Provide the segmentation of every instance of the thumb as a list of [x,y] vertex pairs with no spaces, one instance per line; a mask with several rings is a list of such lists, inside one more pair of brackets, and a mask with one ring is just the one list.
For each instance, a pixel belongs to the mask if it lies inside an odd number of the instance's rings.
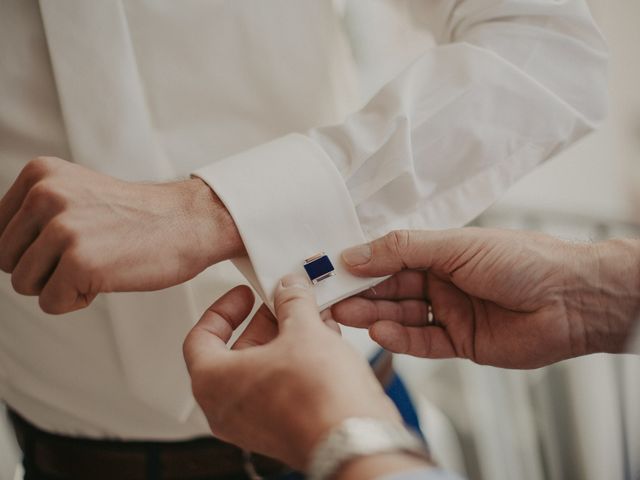
[[253,294],[247,286],[238,286],[228,292],[208,308],[186,337],[183,346],[183,353],[188,370],[192,372],[195,365],[201,363],[208,364],[217,362],[230,353],[226,344],[230,339],[234,330],[240,325],[250,312],[254,303]]
[[276,289],[274,297],[274,307],[277,320],[280,327],[284,327],[288,322],[305,323],[315,323],[322,324],[315,297],[308,280],[304,276],[297,274],[291,274],[282,278]]
[[446,269],[447,264],[455,257],[464,253],[469,244],[470,236],[465,228],[441,231],[399,230],[392,232],[369,243],[349,248],[343,252],[342,258],[350,272],[356,275],[376,277],[393,274],[404,269],[427,269],[431,268]]

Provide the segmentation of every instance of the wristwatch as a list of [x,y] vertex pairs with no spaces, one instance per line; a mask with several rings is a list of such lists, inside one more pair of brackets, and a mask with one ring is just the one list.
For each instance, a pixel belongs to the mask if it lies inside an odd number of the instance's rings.
[[401,424],[372,418],[360,417],[353,417],[347,419],[328,433],[318,444],[314,449],[308,471],[308,480],[329,480],[346,463],[358,457],[391,452],[402,452],[411,454],[429,461],[430,457],[428,447],[424,441]]

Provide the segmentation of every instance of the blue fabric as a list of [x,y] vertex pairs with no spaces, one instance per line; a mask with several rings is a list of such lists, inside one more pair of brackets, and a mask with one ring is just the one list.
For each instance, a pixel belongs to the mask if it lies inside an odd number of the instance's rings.
[[394,372],[392,380],[385,390],[398,409],[406,425],[414,430],[418,434],[424,437],[415,407],[408,391],[400,376]]
[[[416,433],[424,438],[415,406],[407,389],[400,376],[394,371],[389,384],[384,386],[387,394],[397,407],[405,423],[408,427],[413,429]],[[385,352],[383,349],[379,349],[376,353],[370,360],[370,364],[374,366]]]

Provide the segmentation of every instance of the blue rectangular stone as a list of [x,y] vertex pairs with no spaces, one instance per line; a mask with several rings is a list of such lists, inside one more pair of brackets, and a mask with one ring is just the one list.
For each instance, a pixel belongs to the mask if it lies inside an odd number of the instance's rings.
[[317,259],[305,264],[304,267],[310,279],[314,281],[334,271],[334,267],[331,262],[327,255],[323,255]]

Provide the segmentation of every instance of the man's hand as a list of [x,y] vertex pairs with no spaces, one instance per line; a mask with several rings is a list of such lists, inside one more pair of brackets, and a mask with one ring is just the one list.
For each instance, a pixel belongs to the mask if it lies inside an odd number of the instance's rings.
[[226,345],[232,333],[250,312],[254,301],[248,287],[237,287],[213,304],[186,338],[184,345],[184,355],[191,376],[194,395],[204,412],[214,435],[248,450],[275,457],[298,469],[305,469],[308,465],[310,452],[319,439],[333,427],[352,416],[365,416],[401,422],[399,414],[378,383],[366,361],[344,341],[336,331],[337,325],[329,319],[322,322],[308,281],[304,277],[290,276],[283,279],[275,294],[276,321],[264,304],[230,351]]
[[215,262],[241,254],[244,248],[231,217],[219,200],[203,181],[196,179],[163,184],[143,184],[124,182],[59,159],[46,157],[33,160],[23,170],[0,202],[0,269],[12,274],[12,283],[18,294],[39,295],[41,308],[47,313],[63,313],[85,307],[101,292],[158,290],[184,282]]
[[[611,241],[593,245],[577,245],[537,233],[466,228],[439,232],[417,231],[397,231],[369,244],[344,251],[343,258],[352,273],[362,276],[394,275],[366,293],[334,305],[332,310],[335,320],[346,325],[369,328],[370,336],[382,346],[394,352],[432,358],[463,357],[478,363],[510,368],[534,368],[571,357],[600,351],[617,352],[622,350],[632,321],[640,306],[640,250],[636,241]],[[435,323],[428,324],[429,304],[435,319]]]

